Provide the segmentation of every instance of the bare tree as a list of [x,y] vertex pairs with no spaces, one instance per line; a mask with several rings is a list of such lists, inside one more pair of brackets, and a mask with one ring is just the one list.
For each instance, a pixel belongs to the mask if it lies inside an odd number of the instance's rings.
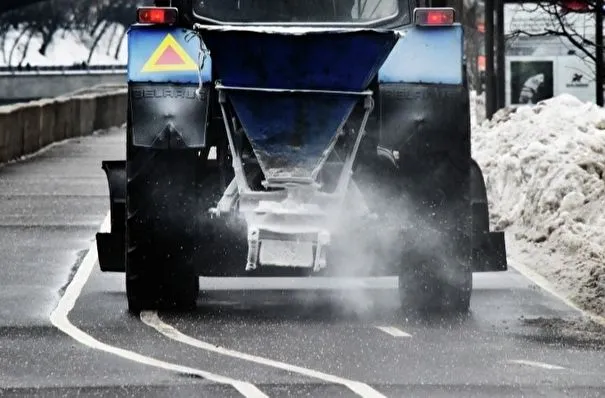
[[73,18],[73,10],[72,1],[68,0],[54,0],[52,1],[42,2],[36,5],[36,13],[32,13],[27,23],[32,31],[32,36],[37,33],[41,36],[42,42],[38,50],[41,55],[46,55],[46,51],[49,45],[52,41],[55,34],[59,29],[70,29]]
[[47,1],[50,0],[3,0],[0,3],[0,15],[7,12],[20,9],[27,6]]
[[[118,57],[127,31],[127,27],[134,22],[137,7],[144,4],[148,4],[149,0],[47,0],[33,2],[35,4],[14,9],[0,15],[0,42],[5,62],[12,64],[12,56],[16,51],[17,47],[22,46],[27,50],[31,43],[32,37],[41,38],[41,44],[38,49],[41,54],[45,55],[48,47],[59,30],[76,31],[82,34],[84,40],[90,48],[89,63],[95,51],[104,36],[112,43],[111,48],[107,50],[109,55]],[[5,47],[6,34],[18,31],[18,40],[14,41],[8,52]]]
[[120,0],[106,1],[100,0],[96,9],[97,15],[97,23],[102,23],[102,29],[95,34],[95,39],[90,49],[89,62],[100,40],[108,31],[112,27],[112,35],[118,35],[116,27],[121,26],[123,28],[119,34],[118,41],[114,54],[114,58],[118,58],[121,48],[123,40],[127,32],[127,27],[135,22],[136,11],[139,6],[146,2],[142,0],[138,1],[128,0]]
[[577,55],[591,65],[590,69],[594,69],[594,64],[596,60],[596,44],[594,40],[596,7],[594,0],[575,0],[562,3],[546,2],[523,6],[523,10],[529,14],[540,15],[539,24],[537,18],[531,21],[533,28],[525,27],[513,29],[507,37],[507,42],[519,37],[558,37]]
[[464,0],[461,21],[464,27],[464,50],[467,61],[467,75],[469,87],[475,90],[479,88],[480,82],[478,66],[478,60],[481,53],[480,48],[482,42],[481,39],[482,34],[479,31],[477,26],[481,7],[477,0]]
[[[19,34],[14,42],[7,58],[5,53],[5,60],[10,64],[12,64],[14,53],[18,46],[24,45],[19,64],[22,64],[30,47],[33,36],[41,37],[41,43],[38,51],[45,56],[48,46],[52,41],[55,34],[59,29],[69,29],[73,13],[72,10],[72,1],[68,0],[54,0],[50,1],[39,2],[28,7],[18,8],[10,12],[4,13],[0,19],[0,33],[4,38],[9,31],[19,31]],[[2,49],[6,50],[5,45]]]
[[[11,64],[14,54],[18,47],[22,42],[23,38],[30,36],[30,29],[22,23],[27,19],[27,14],[21,9],[17,9],[9,13],[5,13],[0,20],[0,35],[2,36],[1,43],[1,47],[3,54],[4,63]],[[9,32],[15,30],[20,30],[14,41],[9,45],[7,47],[6,37]]]

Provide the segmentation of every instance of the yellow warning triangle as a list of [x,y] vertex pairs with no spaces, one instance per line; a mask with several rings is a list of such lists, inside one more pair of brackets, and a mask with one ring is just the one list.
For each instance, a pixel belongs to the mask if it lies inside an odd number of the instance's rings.
[[198,67],[196,63],[170,33],[168,34],[151,56],[140,71],[144,73],[155,72],[178,71],[197,71]]

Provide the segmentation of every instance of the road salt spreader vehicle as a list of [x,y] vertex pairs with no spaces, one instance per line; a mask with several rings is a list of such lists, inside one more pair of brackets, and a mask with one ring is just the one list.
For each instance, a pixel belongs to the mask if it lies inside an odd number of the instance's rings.
[[97,234],[99,260],[102,271],[125,272],[128,308],[135,313],[144,309],[191,309],[199,295],[199,277],[252,276],[398,276],[403,305],[423,310],[466,312],[469,308],[473,272],[507,270],[503,232],[490,232],[486,189],[481,170],[471,156],[470,108],[463,50],[463,30],[452,8],[431,6],[404,0],[171,0],[138,9],[137,21],[128,31],[128,99],[125,160],[103,162],[110,189],[111,231]]

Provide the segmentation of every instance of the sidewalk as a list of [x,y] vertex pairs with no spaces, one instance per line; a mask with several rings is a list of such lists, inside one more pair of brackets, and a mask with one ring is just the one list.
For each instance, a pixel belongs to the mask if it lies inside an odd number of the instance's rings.
[[78,138],[54,145],[24,161],[0,166],[0,254],[0,327],[46,326],[50,324],[49,315],[56,305],[62,288],[67,284],[71,273],[79,258],[86,252],[109,209],[108,187],[101,165],[102,160],[125,159],[124,130],[116,128],[90,136]]

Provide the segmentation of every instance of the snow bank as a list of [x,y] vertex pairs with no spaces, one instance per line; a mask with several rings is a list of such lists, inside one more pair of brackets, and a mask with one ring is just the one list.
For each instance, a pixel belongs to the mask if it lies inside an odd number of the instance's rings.
[[[68,30],[60,30],[55,33],[44,55],[39,52],[42,42],[42,35],[33,35],[28,43],[29,34],[25,33],[21,30],[11,30],[0,39],[0,66],[16,66],[20,64],[24,66],[28,63],[32,66],[70,66],[88,61],[94,38],[88,33],[82,31]],[[100,38],[91,58],[90,65],[125,65],[127,60],[127,48],[126,37],[122,37],[125,28],[118,24],[113,24],[107,28]]]
[[496,229],[508,231],[508,248],[512,258],[522,261],[550,280],[559,289],[580,305],[598,314],[605,316],[605,110],[589,103],[584,103],[569,95],[561,95],[531,107],[527,106],[499,111],[491,120],[475,125],[473,133],[473,155],[485,173],[493,225]]

